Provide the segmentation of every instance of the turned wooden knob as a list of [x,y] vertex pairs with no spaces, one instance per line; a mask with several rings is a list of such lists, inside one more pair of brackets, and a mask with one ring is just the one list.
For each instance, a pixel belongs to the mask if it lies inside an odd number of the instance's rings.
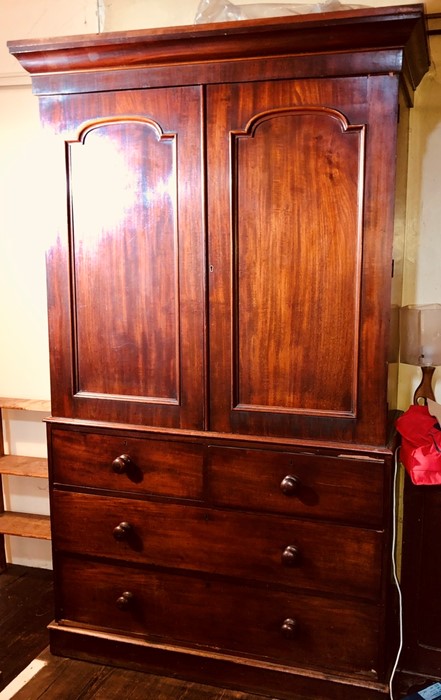
[[287,475],[282,481],[280,485],[281,490],[284,495],[290,496],[295,495],[298,491],[300,485],[300,481],[297,476]]
[[112,469],[115,473],[119,473],[119,474],[123,473],[127,471],[131,463],[130,457],[126,454],[122,454],[112,461]]
[[300,553],[298,548],[294,545],[288,545],[284,550],[281,557],[282,563],[283,565],[288,567],[295,566],[299,561],[299,557]]
[[291,618],[286,618],[281,627],[281,632],[283,636],[287,639],[294,639],[296,632],[297,624],[295,620]]
[[121,596],[116,600],[116,605],[120,610],[125,611],[131,606],[134,596],[130,591],[125,591],[127,592],[123,592]]
[[123,521],[113,529],[113,535],[116,540],[122,540],[126,539],[129,535],[132,529],[131,525],[127,522]]

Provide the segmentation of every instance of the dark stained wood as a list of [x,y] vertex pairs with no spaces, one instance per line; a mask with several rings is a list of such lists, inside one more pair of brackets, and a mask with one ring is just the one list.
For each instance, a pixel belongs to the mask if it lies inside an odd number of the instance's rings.
[[[389,312],[390,272],[376,262],[378,250],[392,247],[393,198],[384,194],[393,191],[394,141],[391,137],[399,85],[395,77],[372,79],[377,99],[373,99],[370,79],[271,82],[209,87],[208,129],[208,169],[218,175],[209,182],[208,194],[210,229],[209,255],[211,264],[210,285],[211,429],[229,432],[303,436],[385,444],[386,439],[386,385],[382,375],[366,371],[366,366],[385,366],[383,330]],[[263,203],[256,218],[254,196]],[[370,216],[373,201],[384,205],[375,209],[375,218]],[[373,290],[384,303],[372,305]],[[369,139],[365,139],[364,124],[369,124]],[[242,147],[258,151],[247,156]],[[380,246],[378,230],[384,231]]]
[[169,675],[192,681],[196,676],[199,681],[235,689],[254,689],[259,695],[276,700],[346,700],[356,695],[357,700],[384,700],[389,696],[387,685],[382,683],[361,681],[352,677],[340,676],[292,667],[289,672],[289,683],[277,671],[273,664],[261,664],[250,658],[239,665],[233,660],[227,659],[224,655],[201,653],[196,650],[181,650],[166,646],[146,646],[140,641],[132,638],[127,645],[116,645],[113,637],[106,634],[92,636],[68,627],[51,627],[51,648],[55,654],[64,654],[81,659],[95,658],[116,665],[122,665],[132,669],[168,669]]
[[[2,671],[0,678],[0,690],[10,683],[24,668],[36,658],[46,664],[14,697],[18,700],[27,700],[38,697],[49,698],[59,697],[68,700],[92,698],[104,700],[129,696],[134,700],[149,697],[161,700],[176,700],[180,698],[187,700],[257,700],[262,697],[210,685],[188,682],[174,678],[121,669],[53,656],[47,647],[48,633],[46,626],[52,619],[52,571],[14,565],[10,565],[6,574],[0,576],[0,637],[2,642],[0,650],[0,664]],[[304,700],[305,696],[292,696],[289,700]]]
[[[176,133],[164,133],[159,123],[149,120],[135,119],[118,123],[97,123],[81,133],[78,141],[70,143],[69,157],[73,239],[76,291],[75,307],[76,319],[77,392],[82,394],[137,395],[176,403],[180,400],[178,380],[177,336],[177,255],[175,238],[177,177],[174,155],[176,148]],[[96,342],[100,345],[101,359],[99,367],[95,363],[97,351]],[[92,207],[95,213],[92,222],[89,217]],[[110,314],[100,313],[103,306]],[[117,231],[110,232],[118,221]],[[164,184],[161,192],[157,183]]]
[[[336,589],[343,593],[373,600],[379,599],[381,582],[378,576],[381,565],[383,532],[366,529],[295,520],[288,518],[269,517],[263,518],[261,514],[235,513],[186,505],[154,503],[114,497],[56,491],[52,498],[51,515],[55,533],[54,546],[56,550],[141,564],[145,564],[281,584],[293,587],[332,593]],[[285,552],[289,546],[297,548],[293,562]]]
[[[234,261],[233,303],[237,308],[233,338],[235,375],[234,408],[265,407],[270,411],[297,409],[333,415],[355,416],[358,360],[359,312],[358,295],[353,292],[360,286],[361,252],[361,211],[363,191],[359,181],[364,154],[364,126],[349,125],[342,112],[321,107],[278,107],[277,96],[265,86],[268,104],[260,103],[253,85],[253,96],[237,98],[252,105],[254,114],[242,130],[236,129],[246,121],[236,115],[231,144],[232,158],[230,191],[232,195],[233,249],[237,251]],[[325,390],[323,380],[311,372],[311,359],[314,355],[317,367],[329,364]],[[212,110],[218,110],[218,99],[225,101],[225,87],[219,99],[210,92]],[[321,290],[332,286],[333,292],[328,305]],[[274,309],[272,314],[255,314],[255,307]],[[255,194],[259,194],[260,212],[257,221],[255,215]],[[292,338],[304,338],[298,353]],[[297,100],[285,96],[280,105],[293,104]],[[303,94],[299,101],[311,104],[311,98]],[[233,105],[236,98],[229,93]],[[271,361],[278,354],[278,363]]]
[[[123,431],[99,434],[89,431],[62,430],[56,428],[48,430],[52,453],[52,478],[54,483],[91,487],[136,493],[140,495],[150,494],[197,500],[201,499],[203,494],[203,448],[200,444],[148,439],[142,436],[134,437]],[[114,468],[114,461],[126,455],[126,466]]]
[[[356,76],[367,73],[378,74],[378,72],[396,74],[402,70],[402,52],[398,47],[386,51],[375,51],[358,54],[353,52],[332,54],[286,56],[266,59],[263,63],[261,59],[248,59],[245,63],[239,60],[223,61],[218,63],[186,64],[175,66],[155,66],[146,68],[128,69],[98,72],[93,82],[87,76],[87,72],[70,73],[68,78],[63,73],[37,74],[32,79],[35,93],[43,97],[54,93],[65,94],[72,94],[88,92],[97,92],[103,89],[116,90],[127,89],[129,76],[132,89],[143,89],[153,87],[175,86],[179,72],[179,84],[192,86],[197,83],[212,84],[250,80],[272,79],[274,72],[286,79],[302,78],[307,74],[318,77],[325,75],[336,77],[347,76]],[[409,89],[405,100],[406,108],[412,104],[413,89]],[[41,113],[45,124],[45,102],[42,98]]]
[[[335,672],[350,672],[355,667],[360,678],[377,681],[379,664],[377,643],[380,609],[370,604],[302,595],[297,591],[287,592],[273,589],[268,596],[267,586],[250,585],[193,576],[147,571],[128,566],[120,567],[63,555],[57,557],[57,582],[59,587],[57,617],[60,623],[94,627],[104,632],[138,637],[152,643],[173,644],[177,639],[181,648],[196,646],[208,653],[222,649],[227,658],[243,653],[265,661],[300,666],[311,665],[311,653],[321,659],[321,668]],[[281,628],[286,618],[294,618],[298,623],[298,632],[294,639],[286,639]],[[126,590],[132,594],[131,600],[119,606],[118,602]],[[353,628],[363,629],[364,633],[355,638],[350,633]]]
[[[160,700],[174,700],[181,698],[187,700],[258,700],[261,696],[224,688],[237,680],[226,669],[218,687],[131,670],[126,670],[52,655],[46,646],[48,639],[47,623],[51,620],[52,610],[51,596],[52,586],[52,572],[33,568],[11,565],[6,574],[0,577],[0,635],[2,642],[0,654],[0,663],[3,673],[0,689],[4,687],[36,657],[46,665],[14,696],[17,700],[27,700],[38,697],[47,698],[61,697],[66,700],[119,698],[129,695],[135,700],[150,697]],[[289,700],[325,700],[342,697],[333,693],[323,679],[315,678],[313,692],[289,694]],[[354,686],[351,691],[361,700],[371,700],[381,697],[378,692]],[[284,696],[277,693],[273,684],[273,692],[267,692],[274,699]],[[180,669],[176,667],[175,671],[179,676]],[[47,603],[42,603],[42,597]]]
[[[406,51],[407,65],[402,69],[409,72],[409,83],[415,88],[427,69],[428,53],[424,35],[423,5],[414,5],[344,11],[317,15],[303,15],[228,23],[135,31],[91,37],[87,35],[75,38],[69,37],[8,42],[9,49],[31,74],[89,69],[100,70],[132,67],[138,69],[146,66],[214,61],[257,57],[262,58],[293,53],[314,54],[319,44],[323,52],[333,52],[353,50],[360,52],[378,49],[400,48]],[[292,43],[292,31],[296,32],[296,43]],[[90,53],[91,44],[97,50]]]
[[50,629],[52,652],[292,700],[296,696],[321,700],[370,700],[389,697],[388,679],[398,644],[391,574],[394,391],[387,396],[399,102],[405,113],[429,64],[422,6],[416,5],[203,26],[10,43],[10,50],[32,74],[43,126],[49,130],[55,180],[66,178],[67,212],[54,213],[54,242],[48,253],[49,306],[53,416],[48,423],[51,500],[54,522],[55,620]]
[[48,644],[49,638],[47,626],[53,618],[53,580],[52,571],[9,564],[6,570],[0,577],[0,667],[2,674],[0,681],[0,690],[13,680]]
[[400,668],[407,673],[424,675],[428,677],[441,679],[441,602],[438,594],[441,566],[439,535],[441,524],[441,489],[437,486],[416,486],[412,484],[410,478],[406,476],[404,495],[403,526],[402,579],[404,622],[404,642]]
[[[299,120],[314,132],[312,116],[303,105],[315,108],[315,117],[340,113],[340,141],[359,140],[354,160],[339,156],[342,149],[335,141],[332,158],[334,159],[333,172],[342,171],[343,163],[355,169],[339,179],[339,193],[329,186],[329,196],[321,198],[316,221],[321,223],[313,237],[302,213],[318,202],[311,197],[318,184],[329,183],[326,168],[306,169],[298,148],[294,150],[299,161],[293,173],[309,173],[310,186],[296,206],[297,197],[284,196],[283,188],[277,195],[290,205],[284,209],[285,220],[300,220],[299,239],[309,254],[286,247],[287,259],[284,269],[276,256],[268,274],[268,245],[280,254],[278,215],[268,195],[266,210],[269,230],[272,232],[256,259],[265,262],[260,275],[281,282],[269,295],[267,303],[284,311],[271,314],[272,321],[267,329],[262,320],[267,314],[259,315],[258,324],[252,314],[253,303],[259,303],[254,290],[263,288],[254,267],[248,267],[246,246],[255,251],[256,239],[245,233],[261,229],[244,223],[236,236],[225,201],[236,198],[234,181],[231,193],[221,172],[228,167],[229,147],[218,144],[209,134],[208,141],[210,258],[220,258],[222,267],[209,262],[211,286],[211,422],[205,409],[203,416],[197,411],[194,396],[203,389],[203,350],[200,346],[203,290],[190,282],[182,287],[182,279],[187,280],[192,263],[191,280],[204,280],[202,233],[189,235],[203,225],[199,199],[194,216],[185,220],[179,210],[178,238],[192,248],[192,255],[180,258],[180,348],[172,349],[174,335],[167,330],[170,314],[164,309],[161,323],[148,293],[148,333],[142,333],[134,322],[128,331],[122,314],[123,339],[128,346],[113,343],[119,327],[115,320],[122,312],[118,305],[122,288],[129,295],[121,279],[117,280],[115,240],[108,252],[106,272],[91,276],[76,269],[75,235],[71,242],[71,285],[77,293],[71,302],[70,322],[50,314],[54,336],[53,347],[70,347],[63,360],[53,353],[53,374],[65,387],[63,403],[57,394],[53,415],[99,420],[102,418],[171,428],[210,427],[214,430],[288,437],[301,433],[304,437],[384,445],[387,441],[386,404],[384,372],[372,372],[372,365],[383,368],[388,357],[383,329],[389,323],[390,274],[380,262],[391,254],[394,185],[395,139],[389,137],[395,131],[398,77],[403,77],[409,65],[411,74],[405,82],[415,87],[427,64],[426,45],[422,40],[423,23],[420,6],[337,12],[335,15],[277,18],[266,24],[264,21],[125,34],[110,37],[61,39],[52,43],[48,51],[48,41],[12,42],[9,49],[26,64],[31,73],[37,71],[40,77],[50,64],[53,78],[62,55],[63,81],[66,81],[66,62],[71,61],[71,69],[92,68],[90,56],[93,55],[93,69],[81,74],[86,81],[88,74],[87,99],[83,95],[41,98],[42,121],[64,133],[65,138],[79,140],[77,132],[83,119],[86,134],[95,115],[93,131],[126,128],[124,116],[130,119],[131,130],[136,131],[133,122],[149,109],[146,100],[158,95],[148,79],[160,56],[162,67],[170,60],[173,70],[162,76],[162,85],[173,85],[174,96],[181,71],[188,70],[188,47],[178,45],[184,38],[191,39],[196,60],[207,59],[204,52],[210,46],[210,61],[215,69],[223,67],[213,81],[257,80],[246,72],[251,62],[265,55],[266,81],[277,77],[277,83],[269,82],[267,104],[263,95],[253,98],[256,108],[284,110],[285,119],[264,120],[260,130],[272,124],[264,148],[274,148],[270,158],[268,153],[259,153],[266,168],[256,168],[261,174],[272,161],[277,166],[274,124],[299,124],[285,111],[294,107],[305,116]],[[375,71],[370,63],[356,72],[373,77],[367,81],[364,77],[344,84],[340,78],[351,74],[350,68],[325,71],[326,79],[317,82],[318,88],[296,90],[288,83],[284,93],[278,93],[280,62],[270,68],[272,58],[279,61],[280,40],[291,32],[296,40],[290,43],[289,60],[298,60],[306,51],[311,54],[301,74],[293,68],[290,78],[308,76],[308,85],[314,75],[323,75],[323,57],[329,50],[337,62],[343,49],[371,61],[371,49],[383,51]],[[184,132],[188,140],[191,122],[194,160],[188,159],[183,151],[182,161],[177,158],[182,180],[192,183],[192,190],[197,191],[199,168],[196,163],[198,145],[194,110],[185,122],[183,100],[174,106],[181,113],[179,144]],[[67,243],[49,255],[49,277],[54,300],[62,299],[64,308],[69,307],[64,273],[58,284],[55,271],[67,264]],[[94,344],[110,329],[103,351],[104,369],[112,366],[118,347],[131,348],[116,364],[119,369],[101,375],[107,377],[104,386],[95,369]],[[105,274],[103,297],[108,307],[118,312],[104,329],[106,315],[88,314],[91,303],[81,304],[102,289],[101,278]],[[327,285],[335,267],[343,273],[325,307],[319,291]],[[179,133],[162,118],[160,105],[150,107],[148,119],[153,119],[165,133]],[[118,56],[124,66],[124,91],[111,92],[111,79],[117,79]],[[186,348],[191,348],[194,366],[177,379],[176,366],[186,362]],[[208,80],[203,65],[192,63],[193,81],[199,83]],[[216,137],[225,138],[224,128],[244,129],[247,123],[213,125]],[[161,299],[173,300],[174,287],[164,273]],[[254,191],[255,183],[247,180],[246,167],[237,172],[247,201],[247,188]],[[239,287],[234,280],[231,299],[226,273],[232,264],[241,280]],[[137,78],[145,71],[147,91],[129,91],[136,65],[135,87],[142,87]],[[242,75],[232,74],[234,61],[221,61],[228,44],[228,58],[241,61]],[[401,51],[407,57],[391,69],[389,52]],[[336,211],[346,214],[340,226],[329,227]],[[134,318],[140,319],[146,307],[132,304]],[[319,371],[325,356],[328,368],[328,384]],[[179,408],[172,387],[182,388],[183,396]],[[293,178],[285,178],[286,195],[295,188]],[[277,346],[278,362],[268,364],[268,357]],[[293,333],[304,338],[298,346],[288,341]],[[370,123],[365,155],[363,124]],[[309,152],[326,160],[326,148]],[[230,306],[231,319],[227,326],[224,301]],[[70,170],[71,189],[75,198],[75,173]],[[330,75],[340,76],[332,93]],[[300,283],[313,270],[314,282]],[[75,221],[71,211],[71,236],[75,234]],[[144,214],[138,208],[135,218],[142,222]],[[241,100],[244,107],[251,98],[248,94]],[[293,133],[282,128],[284,140]],[[229,247],[236,251],[234,260],[229,257]],[[226,408],[234,407],[229,419],[226,418]],[[249,82],[239,90],[254,90]],[[297,308],[305,309],[300,323]],[[324,177],[316,183],[317,173],[324,171]],[[80,217],[81,207],[70,201]],[[321,50],[318,56],[312,54],[319,43]],[[217,174],[215,178],[210,153],[212,153]],[[364,171],[364,155],[371,166]],[[279,182],[271,170],[269,181]],[[290,153],[279,143],[279,153]],[[106,87],[100,96],[90,93]],[[199,411],[208,397],[199,399]],[[58,333],[61,327],[64,340],[59,342]],[[334,241],[336,233],[345,244]],[[72,386],[74,395],[66,406]],[[188,311],[183,303],[192,299]],[[215,87],[209,100],[215,102]],[[119,114],[121,124],[117,127],[115,120]],[[98,51],[86,51],[92,44]],[[257,119],[258,111],[247,116]],[[375,232],[383,231],[380,241]],[[333,312],[339,310],[333,324]],[[105,70],[110,70],[103,84]]]
[[[216,505],[241,507],[245,503],[248,510],[301,517],[313,518],[318,517],[344,523],[349,522],[382,528],[384,524],[384,506],[382,497],[387,486],[385,479],[384,463],[382,459],[368,461],[349,459],[307,454],[296,454],[291,452],[275,453],[268,450],[238,449],[212,446],[209,451],[209,461],[211,498]],[[285,493],[282,488],[282,481],[288,476],[295,477],[297,484],[292,493]],[[236,488],[231,488],[233,482]]]
[[59,379],[52,383],[52,414],[180,428],[203,428],[204,292],[203,258],[204,250],[202,200],[190,197],[190,189],[201,191],[201,99],[199,87],[134,92],[109,93],[84,97],[72,96],[60,103],[58,98],[49,99],[47,107],[55,124],[68,140],[67,162],[69,194],[69,227],[48,253],[48,267],[51,346],[59,349],[51,354],[51,374]]

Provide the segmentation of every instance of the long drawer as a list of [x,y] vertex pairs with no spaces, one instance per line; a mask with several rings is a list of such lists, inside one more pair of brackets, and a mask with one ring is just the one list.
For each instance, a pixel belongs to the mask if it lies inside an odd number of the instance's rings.
[[380,609],[373,605],[304,595],[246,585],[186,575],[177,575],[86,561],[80,558],[64,556],[58,558],[57,574],[58,586],[57,622],[79,624],[95,629],[140,636],[152,642],[203,647],[231,653],[251,655],[285,664],[315,666],[335,672],[355,669],[371,677],[377,665],[377,650]]
[[203,446],[193,443],[185,443],[162,440],[132,437],[121,431],[108,434],[59,429],[52,427],[50,434],[52,481],[56,483],[146,494],[173,496],[179,498],[200,499],[202,495],[204,454]]
[[383,524],[385,489],[385,465],[381,459],[375,460],[341,458],[269,450],[211,446],[207,449],[202,442],[183,442],[152,438],[128,436],[123,430],[109,434],[56,428],[52,426],[50,432],[50,448],[52,483],[132,493],[142,495],[155,495],[207,501],[217,505],[264,512],[346,522],[381,528]]
[[248,509],[291,515],[360,523],[370,526],[381,526],[383,521],[384,503],[384,475],[385,469],[383,461],[331,457],[264,450],[221,447],[212,446],[208,451],[208,479],[211,501],[219,505],[241,507],[245,503]]
[[164,567],[198,571],[282,584],[312,590],[333,592],[376,600],[380,594],[383,533],[373,530],[297,520],[290,518],[184,505],[80,494],[55,490],[52,502],[53,545],[56,550]]

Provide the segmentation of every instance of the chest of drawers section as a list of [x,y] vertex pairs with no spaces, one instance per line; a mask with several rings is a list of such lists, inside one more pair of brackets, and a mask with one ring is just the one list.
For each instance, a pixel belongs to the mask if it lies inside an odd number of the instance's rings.
[[58,593],[56,623],[141,640],[150,645],[173,645],[180,649],[206,649],[229,656],[248,658],[263,663],[303,666],[346,673],[356,666],[361,677],[376,679],[381,673],[381,642],[385,591],[384,570],[387,538],[383,520],[385,466],[382,460],[371,461],[249,447],[245,448],[149,436],[119,430],[94,432],[50,425],[51,458],[53,543]]

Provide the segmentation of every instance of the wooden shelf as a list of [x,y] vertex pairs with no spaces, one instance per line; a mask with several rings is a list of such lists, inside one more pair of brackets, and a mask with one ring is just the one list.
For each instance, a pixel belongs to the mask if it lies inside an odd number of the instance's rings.
[[7,455],[0,457],[0,474],[15,476],[22,476],[38,478],[48,478],[48,462],[46,458],[41,458],[21,456],[11,455]]
[[[1,482],[1,475],[30,478],[48,478],[48,462],[46,458],[19,455],[4,455],[3,428],[2,418],[5,418],[4,410],[15,410],[51,414],[51,402],[47,400],[0,397],[0,511],[0,541],[0,572],[4,571],[7,565],[4,536],[16,536],[44,540],[51,540],[50,516],[10,511],[3,511],[3,486]],[[36,421],[35,417],[30,416],[30,421]]]
[[0,534],[40,539],[51,540],[50,521],[50,517],[45,515],[41,515],[22,513],[8,511],[0,514]]
[[4,397],[0,397],[0,409],[22,410],[29,411],[51,412],[51,404],[50,400],[25,399]]

